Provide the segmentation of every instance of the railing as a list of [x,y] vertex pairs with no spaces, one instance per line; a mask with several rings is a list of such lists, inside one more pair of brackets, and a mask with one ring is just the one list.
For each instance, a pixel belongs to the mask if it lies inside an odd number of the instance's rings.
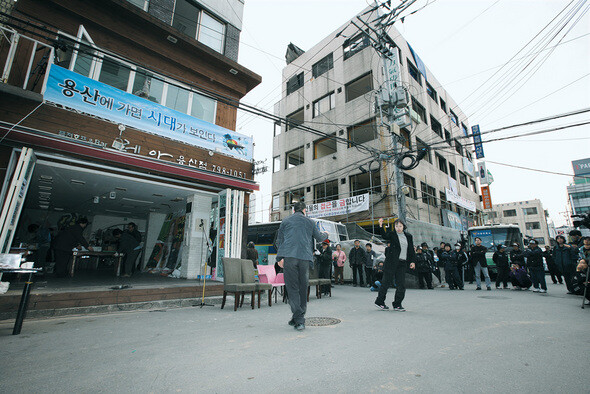
[[[0,82],[27,90],[42,94],[44,89],[47,76],[46,72],[49,64],[53,63],[54,57],[54,48],[50,45],[23,35],[19,33],[15,30],[4,26],[0,26],[0,66],[3,71]],[[22,67],[26,64],[26,70]]]

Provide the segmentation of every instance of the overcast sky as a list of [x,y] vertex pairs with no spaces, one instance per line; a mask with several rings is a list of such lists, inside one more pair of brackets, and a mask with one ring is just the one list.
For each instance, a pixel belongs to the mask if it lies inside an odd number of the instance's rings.
[[[534,75],[519,88],[513,88],[506,98],[480,96],[483,91],[473,91],[491,76],[494,84],[488,85],[483,93],[492,92],[498,84],[506,83],[512,76],[505,79],[493,75],[499,67],[508,61],[568,4],[571,0],[502,0],[480,1],[430,0],[431,5],[395,24],[398,29],[449,93],[469,117],[469,125],[479,124],[482,131],[590,107],[590,13],[586,14],[555,49]],[[262,83],[242,100],[273,113],[273,105],[281,98],[281,70],[285,67],[284,54],[290,41],[306,51],[367,6],[365,0],[246,0],[243,21],[239,62],[262,76]],[[559,131],[483,144],[488,167],[494,178],[491,190],[493,204],[539,198],[557,226],[563,224],[567,197],[566,186],[572,181],[571,177],[524,170],[494,164],[489,161],[573,175],[571,161],[590,157],[590,125]],[[266,159],[271,170],[273,123],[239,111],[237,131],[254,136],[256,161]],[[590,112],[580,115],[491,134],[489,139],[529,132],[590,119]],[[267,221],[271,194],[271,171],[257,177],[261,190],[257,195],[257,220]],[[426,4],[426,0],[419,0],[412,10]]]

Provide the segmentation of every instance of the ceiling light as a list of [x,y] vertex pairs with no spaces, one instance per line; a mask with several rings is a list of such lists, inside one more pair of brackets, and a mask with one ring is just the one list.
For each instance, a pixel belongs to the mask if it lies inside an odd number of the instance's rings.
[[51,192],[49,192],[39,191],[39,195],[42,196],[51,196]]
[[85,181],[79,180],[71,179],[71,181],[69,181],[73,184],[84,185],[87,183]]
[[64,209],[65,208],[61,208],[55,207],[54,210],[57,211],[63,211]]
[[127,201],[131,202],[142,203],[148,204],[152,204],[155,202],[149,201],[136,199],[130,198],[123,198],[121,199]]
[[39,182],[41,184],[52,185],[53,180],[52,182],[52,180],[48,180],[40,179]]
[[40,179],[47,180],[53,180],[53,177],[52,176],[44,175],[40,175]]
[[127,191],[127,189],[122,187],[115,187],[115,190],[122,191]]
[[39,189],[44,190],[52,190],[52,186],[44,186],[40,185],[42,186],[38,186]]
[[47,205],[40,205],[38,206],[42,209],[48,209],[49,206]]
[[131,214],[131,212],[125,211],[112,210],[106,209],[105,211],[113,213],[126,214]]

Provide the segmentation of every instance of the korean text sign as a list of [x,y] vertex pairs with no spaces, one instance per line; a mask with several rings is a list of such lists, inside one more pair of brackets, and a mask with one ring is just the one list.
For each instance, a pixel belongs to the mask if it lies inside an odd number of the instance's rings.
[[44,100],[132,127],[146,132],[186,143],[198,147],[228,155],[243,160],[252,161],[252,142],[251,138],[219,126],[196,118],[118,89],[52,64],[50,70],[44,96]]
[[472,126],[472,132],[476,157],[478,159],[484,158],[484,154],[482,142],[480,129],[479,125],[476,125]]
[[317,218],[342,215],[369,210],[369,193],[364,194],[352,197],[320,203],[307,205],[307,216],[311,218]]

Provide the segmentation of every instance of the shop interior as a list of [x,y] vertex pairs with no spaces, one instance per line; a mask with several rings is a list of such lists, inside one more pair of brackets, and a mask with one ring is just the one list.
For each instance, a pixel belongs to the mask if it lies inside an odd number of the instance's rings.
[[[175,279],[180,277],[184,231],[188,197],[205,193],[213,197],[211,222],[215,227],[216,219],[217,190],[203,191],[169,182],[162,178],[147,179],[130,173],[122,174],[120,169],[101,167],[87,167],[70,163],[38,159],[32,176],[19,222],[12,245],[14,251],[30,250],[29,261],[35,261],[35,266],[44,268],[45,274],[40,281],[53,288],[131,284],[136,287],[165,283],[171,285],[186,285],[186,281]],[[61,279],[54,276],[55,261],[51,247],[43,242],[48,232],[53,240],[62,229],[75,223],[81,217],[87,218],[89,223],[82,234],[94,251],[81,250],[80,255],[75,261],[73,274]],[[136,248],[139,252],[133,264],[133,272],[130,277],[120,275],[121,266],[117,272],[118,242],[112,232],[116,229],[127,231],[129,223],[135,223],[141,236],[141,243]],[[215,240],[211,240],[210,254]],[[204,262],[210,256],[203,256]]]

